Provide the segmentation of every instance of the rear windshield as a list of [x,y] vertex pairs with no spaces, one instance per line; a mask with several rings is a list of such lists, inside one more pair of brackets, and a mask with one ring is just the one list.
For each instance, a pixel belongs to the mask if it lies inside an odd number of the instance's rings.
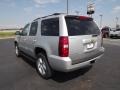
[[73,18],[69,17],[65,17],[68,31],[68,35],[70,36],[83,35],[99,35],[100,33],[100,31],[98,27],[92,19],[80,20],[79,18],[75,18],[71,17]]

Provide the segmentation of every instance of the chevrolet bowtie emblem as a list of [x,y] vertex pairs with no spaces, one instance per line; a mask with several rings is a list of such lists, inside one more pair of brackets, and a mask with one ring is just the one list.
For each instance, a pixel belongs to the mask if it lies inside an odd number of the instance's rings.
[[90,41],[93,43],[95,43],[95,40],[93,39]]

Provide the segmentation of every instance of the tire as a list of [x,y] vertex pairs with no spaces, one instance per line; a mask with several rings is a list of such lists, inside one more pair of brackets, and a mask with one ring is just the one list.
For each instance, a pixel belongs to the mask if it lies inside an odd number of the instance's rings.
[[110,36],[110,38],[113,38],[113,36]]
[[21,56],[19,48],[17,44],[15,46],[15,53],[17,57],[20,57]]
[[45,79],[50,79],[48,78],[52,77],[52,69],[51,69],[47,60],[47,58],[45,54],[43,53],[39,53],[37,56],[36,66],[37,70],[41,77]]

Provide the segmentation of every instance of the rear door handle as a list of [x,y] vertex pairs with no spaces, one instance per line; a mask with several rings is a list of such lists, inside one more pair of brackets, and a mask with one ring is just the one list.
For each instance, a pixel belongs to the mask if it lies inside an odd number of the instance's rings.
[[33,39],[32,44],[35,44],[36,40],[34,40]]
[[33,40],[33,42],[36,42],[36,40]]

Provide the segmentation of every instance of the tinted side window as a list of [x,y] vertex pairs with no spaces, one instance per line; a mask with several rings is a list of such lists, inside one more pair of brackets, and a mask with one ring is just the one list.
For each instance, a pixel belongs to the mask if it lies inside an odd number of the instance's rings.
[[53,18],[55,19],[51,19],[43,20],[41,24],[41,35],[46,36],[59,36],[59,19],[57,18]]
[[22,31],[21,33],[23,33],[20,35],[24,36],[27,36],[27,34],[29,30],[29,24],[25,25],[25,26]]
[[33,22],[31,25],[29,36],[35,36],[37,32],[38,22]]

